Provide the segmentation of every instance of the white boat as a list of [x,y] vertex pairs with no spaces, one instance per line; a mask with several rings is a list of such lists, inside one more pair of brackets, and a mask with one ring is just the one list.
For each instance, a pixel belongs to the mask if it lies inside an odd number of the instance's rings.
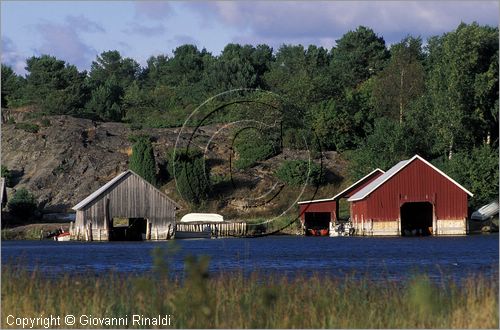
[[495,201],[493,202],[483,206],[474,212],[473,212],[471,216],[471,220],[480,221],[484,221],[489,220],[493,217],[499,213],[499,206],[498,202]]
[[182,223],[197,222],[210,223],[214,223],[223,222],[223,216],[218,214],[212,213],[190,213],[183,216],[180,221]]
[[210,224],[218,223],[222,223],[224,221],[223,216],[218,214],[212,213],[190,213],[183,216],[180,221],[176,228],[175,239],[200,238],[211,238],[213,234],[217,237],[217,233],[212,233],[211,229]]

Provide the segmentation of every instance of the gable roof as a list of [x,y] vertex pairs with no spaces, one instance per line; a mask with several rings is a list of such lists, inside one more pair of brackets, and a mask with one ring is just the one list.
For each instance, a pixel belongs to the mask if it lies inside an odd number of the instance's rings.
[[153,185],[131,170],[127,170],[119,174],[111,180],[92,193],[72,208],[72,209],[76,211],[81,209],[97,198],[105,192],[116,183],[123,178],[128,175],[134,175],[141,179],[148,185],[152,187],[159,192],[162,196],[166,198],[174,204],[177,209],[181,208],[178,204],[170,198],[164,193],[155,187]]
[[384,171],[378,168],[377,168],[354,183],[342,191],[331,198],[313,200],[305,201],[298,202],[299,205],[302,204],[314,203],[317,202],[332,201],[342,197],[345,194],[349,191],[357,186],[372,176],[376,173],[384,173]]
[[472,197],[474,195],[432,164],[418,155],[416,155],[410,159],[401,161],[394,166],[382,175],[376,179],[352,196],[347,200],[351,202],[354,201],[358,201],[364,199],[371,193],[378,188],[383,184],[415,160],[418,159],[420,160],[443,176]]
[[378,168],[377,168],[356,182],[333,197],[333,199],[337,199],[337,198],[341,197],[360,184],[377,173],[382,173],[382,174],[386,173],[382,170]]

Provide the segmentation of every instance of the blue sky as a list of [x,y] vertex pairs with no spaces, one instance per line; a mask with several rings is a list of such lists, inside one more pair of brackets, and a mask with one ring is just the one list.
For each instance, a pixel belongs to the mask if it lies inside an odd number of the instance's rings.
[[106,50],[119,50],[123,56],[132,57],[143,66],[150,55],[169,54],[178,46],[187,43],[192,43],[217,55],[230,42],[256,44],[265,43],[276,49],[282,44],[316,44],[330,49],[344,33],[361,25],[369,26],[389,44],[400,40],[409,34],[426,38],[453,30],[461,22],[498,26],[499,5],[497,1],[301,1],[286,2],[258,1],[253,2],[241,1],[171,2],[155,1],[1,1],[2,63],[10,65],[16,72],[24,74],[25,58],[48,53],[75,65],[80,69],[88,69],[97,55]]

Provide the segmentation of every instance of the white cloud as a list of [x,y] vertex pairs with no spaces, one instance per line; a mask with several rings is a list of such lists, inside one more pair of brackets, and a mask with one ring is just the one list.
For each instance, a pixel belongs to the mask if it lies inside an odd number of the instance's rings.
[[190,36],[186,35],[176,35],[172,38],[174,39],[170,39],[169,42],[174,44],[178,46],[186,44],[199,45],[199,41]]
[[141,17],[146,17],[155,20],[163,20],[174,13],[172,6],[168,2],[164,1],[136,1],[135,6],[136,16]]
[[149,26],[134,22],[130,22],[127,24],[127,28],[123,30],[124,33],[129,34],[135,34],[145,36],[155,36],[159,35],[164,34],[166,30],[164,26],[162,24],[152,25],[154,26]]
[[66,20],[67,24],[71,26],[75,29],[85,32],[93,33],[97,32],[101,32],[102,33],[106,32],[104,28],[99,24],[95,22],[90,20],[84,16],[83,15],[75,16],[70,15],[65,18],[67,19]]
[[92,59],[96,56],[97,52],[94,48],[84,42],[79,34],[81,28],[78,24],[74,25],[68,23],[64,24],[57,24],[49,22],[43,22],[36,25],[41,38],[41,43],[40,47],[36,49],[36,52],[42,54],[48,54],[64,60],[69,63],[75,65],[80,69],[88,67]]
[[199,13],[202,21],[201,25],[209,25],[212,19],[238,30],[243,38],[266,40],[274,40],[274,43],[290,43],[294,40],[303,40],[305,44],[321,41],[331,44],[331,39],[340,37],[349,30],[354,30],[360,25],[368,26],[390,43],[398,41],[408,34],[426,37],[433,35],[437,35],[454,30],[461,21],[469,23],[476,21],[480,24],[498,25],[498,11],[499,7],[497,1],[442,1],[359,1],[353,2],[341,1],[299,2],[235,1],[228,2],[221,1],[204,3],[191,3],[185,4]]
[[17,74],[24,75],[26,74],[25,65],[26,67],[26,56],[22,55],[17,48],[13,41],[9,38],[5,36],[2,36],[2,47],[1,62],[11,67]]

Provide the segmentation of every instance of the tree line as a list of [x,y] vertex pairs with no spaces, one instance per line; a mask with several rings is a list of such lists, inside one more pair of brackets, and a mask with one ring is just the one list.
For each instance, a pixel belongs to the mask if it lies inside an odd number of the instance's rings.
[[[124,57],[116,50],[102,52],[92,63],[89,71],[79,71],[75,66],[49,55],[28,58],[26,62],[26,76],[19,76],[2,63],[2,106],[8,108],[35,105],[41,114],[63,114],[98,120],[126,122],[135,127],[174,127],[182,125],[187,116],[206,99],[223,91],[240,88],[268,90],[279,95],[285,123],[283,137],[290,148],[303,149],[302,135],[316,140],[321,149],[343,152],[351,161],[350,169],[353,178],[360,177],[375,167],[387,169],[399,160],[418,154],[433,161],[466,185],[481,187],[477,203],[486,202],[498,195],[498,27],[462,23],[455,30],[423,40],[419,37],[409,36],[390,46],[370,28],[361,26],[344,34],[330,50],[317,46],[283,45],[275,51],[267,45],[250,46],[229,43],[218,56],[192,45],[183,45],[176,48],[171,56],[161,55],[150,57],[143,68],[133,59]],[[220,116],[213,119],[222,121],[228,118]]]

